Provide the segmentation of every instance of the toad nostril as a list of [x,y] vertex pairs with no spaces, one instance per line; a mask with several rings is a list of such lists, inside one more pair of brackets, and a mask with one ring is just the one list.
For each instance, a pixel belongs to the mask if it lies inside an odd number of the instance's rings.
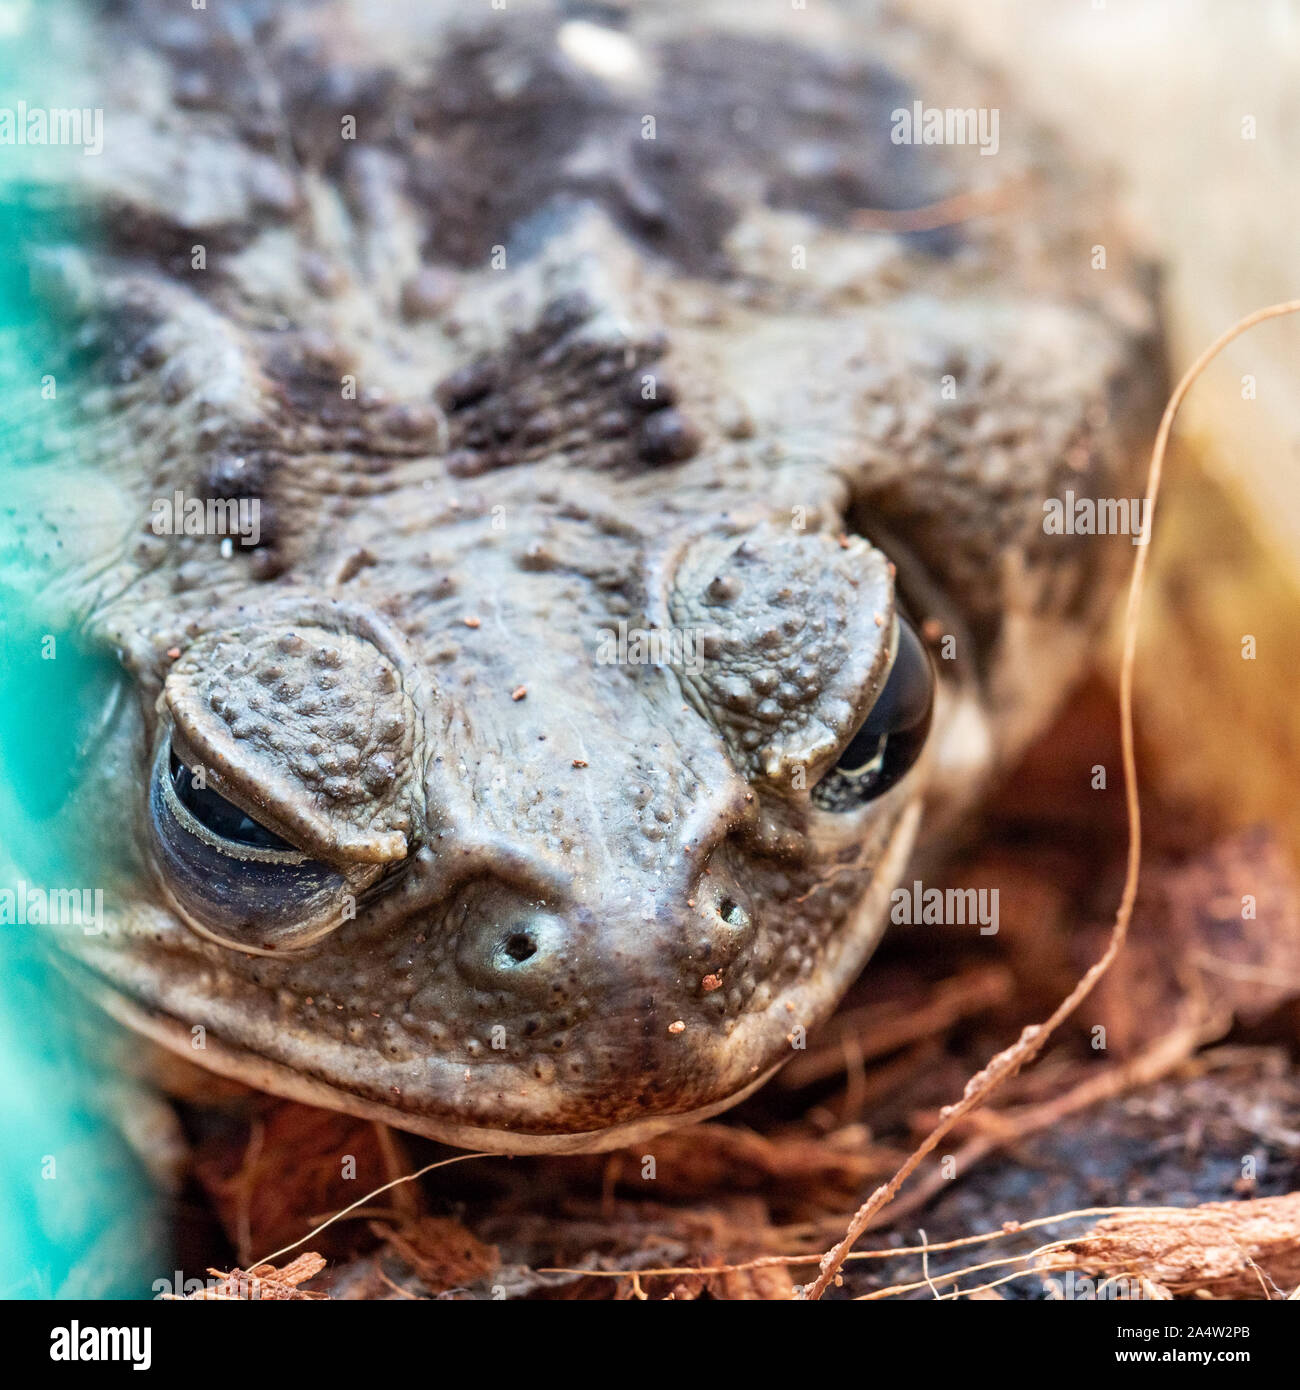
[[729,898],[723,898],[718,907],[718,913],[722,920],[729,925],[738,928],[749,926],[750,918],[748,912],[737,902]]
[[476,990],[503,991],[505,996],[551,1003],[561,1001],[579,989],[584,950],[580,925],[566,916],[542,910],[522,910],[518,902],[502,901],[504,894],[485,892],[468,901],[466,914],[455,935],[454,957],[456,969]]
[[529,933],[525,931],[517,931],[505,941],[504,952],[509,958],[517,963],[526,961],[536,954],[537,946],[535,938]]

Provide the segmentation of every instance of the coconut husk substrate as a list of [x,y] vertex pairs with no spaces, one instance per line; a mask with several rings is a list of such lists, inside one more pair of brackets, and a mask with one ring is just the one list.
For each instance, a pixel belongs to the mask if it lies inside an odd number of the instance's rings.
[[[767,1087],[724,1117],[606,1155],[532,1158],[470,1157],[362,1120],[230,1089],[182,1108],[192,1150],[176,1220],[187,1275],[210,1271],[200,1298],[788,1299],[815,1291],[824,1255],[843,1239],[853,1213],[889,1180],[977,1072],[1049,1013],[1105,946],[1124,876],[1128,829],[1119,785],[1079,795],[1097,767],[1118,767],[1118,715],[1110,686],[1099,677],[1086,686],[1005,787],[967,848],[947,869],[950,883],[999,889],[999,931],[924,925],[895,928],[840,1009]],[[1093,993],[1048,1041],[1040,1056],[954,1125],[824,1278],[827,1298],[1290,1298],[1300,1284],[1300,896],[1287,845],[1266,826],[1227,827],[1206,808],[1146,798],[1144,862],[1128,940]]]

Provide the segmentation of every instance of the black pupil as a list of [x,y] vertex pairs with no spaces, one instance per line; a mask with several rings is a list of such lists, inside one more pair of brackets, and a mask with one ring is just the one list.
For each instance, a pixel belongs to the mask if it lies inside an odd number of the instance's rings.
[[835,767],[844,777],[859,778],[877,794],[901,778],[915,761],[929,731],[933,704],[933,678],[929,659],[911,623],[899,618],[899,646],[886,684],[864,723],[842,753]]
[[292,850],[293,846],[253,819],[241,809],[207,787],[196,787],[190,770],[172,752],[170,756],[170,772],[173,788],[180,803],[211,833],[233,843],[264,849]]

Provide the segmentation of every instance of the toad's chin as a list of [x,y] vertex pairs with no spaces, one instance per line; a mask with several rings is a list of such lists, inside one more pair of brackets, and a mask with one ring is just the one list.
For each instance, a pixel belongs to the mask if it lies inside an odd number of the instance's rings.
[[[743,1088],[707,1105],[679,1113],[659,1112],[593,1130],[558,1133],[533,1133],[461,1123],[441,1115],[422,1115],[359,1096],[242,1049],[208,1038],[204,1053],[204,1068],[254,1088],[286,1099],[383,1123],[457,1148],[504,1155],[570,1154],[600,1152],[634,1144],[668,1130],[708,1119],[734,1105],[763,1085],[781,1066],[785,1058],[758,1075]],[[184,1056],[189,1050],[189,1029],[173,1019],[145,1010],[114,991],[105,991],[99,1002],[121,1023]]]

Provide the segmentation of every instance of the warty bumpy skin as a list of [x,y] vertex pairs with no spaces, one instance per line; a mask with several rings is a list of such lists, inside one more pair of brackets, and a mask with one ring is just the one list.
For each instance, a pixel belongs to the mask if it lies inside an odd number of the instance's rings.
[[[28,442],[26,551],[50,567],[42,602],[115,660],[125,683],[56,822],[114,865],[105,932],[61,934],[67,965],[117,1017],[202,1064],[277,1093],[376,1117],[454,1143],[521,1152],[609,1146],[723,1108],[760,1083],[834,1006],[869,956],[920,832],[934,839],[1045,724],[1083,661],[1130,547],[1124,539],[1044,534],[1045,498],[1127,494],[1161,386],[1149,276],[1128,251],[1103,184],[1070,166],[1005,90],[870,5],[762,14],[722,2],[613,7],[416,5],[252,4],[191,12],[142,0],[100,13],[87,80],[107,118],[103,156],[50,167],[50,187],[33,189],[33,275],[66,325],[66,429]],[[932,730],[918,764],[883,796],[834,812],[811,799],[889,678],[901,606],[929,644],[938,681]],[[1001,108],[1000,153],[891,142],[891,111],[911,105],[920,79],[961,106]],[[1013,212],[921,234],[858,230],[856,209],[923,206],[991,178],[1037,176]],[[168,779],[177,763],[287,847],[219,858]],[[258,501],[258,539],[155,533],[156,502],[188,498]],[[662,665],[600,655],[617,633],[677,633],[692,658]],[[89,209],[94,231],[47,229],[39,212],[59,202]]]

